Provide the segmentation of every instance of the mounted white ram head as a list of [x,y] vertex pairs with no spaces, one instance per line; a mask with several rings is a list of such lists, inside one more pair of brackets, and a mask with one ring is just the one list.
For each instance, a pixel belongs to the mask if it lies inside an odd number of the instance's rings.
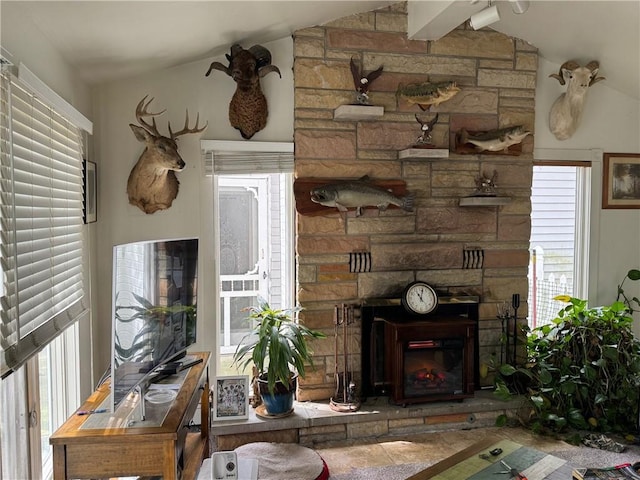
[[565,93],[561,94],[551,107],[549,119],[550,130],[558,140],[565,140],[571,137],[578,128],[583,112],[586,95],[589,87],[606,78],[597,76],[600,64],[596,61],[592,61],[583,67],[574,61],[567,61],[560,68],[558,74],[550,74],[550,78],[555,78],[563,85],[567,84],[567,89]]
[[219,70],[230,76],[236,83],[236,89],[229,106],[229,120],[232,126],[240,131],[243,138],[248,139],[266,126],[268,114],[267,100],[261,89],[260,79],[271,72],[276,72],[281,78],[281,74],[277,66],[271,64],[271,55],[268,49],[259,45],[255,45],[246,50],[238,44],[234,44],[231,48],[230,54],[225,55],[230,64],[226,66],[219,62],[212,62],[205,76],[209,76],[212,70]]
[[[145,105],[146,95],[136,107],[136,118],[140,125],[130,124],[136,138],[145,144],[145,149],[130,173],[127,184],[127,191],[130,204],[137,206],[148,215],[160,210],[168,209],[178,194],[179,182],[174,172],[184,170],[185,163],[178,152],[177,138],[181,135],[202,132],[208,125],[198,128],[199,114],[194,128],[188,128],[189,116],[187,111],[184,129],[173,133],[168,122],[169,137],[162,136],[158,131],[154,117],[165,112],[151,113],[147,111],[153,97]],[[152,117],[152,124],[145,122],[144,117]]]

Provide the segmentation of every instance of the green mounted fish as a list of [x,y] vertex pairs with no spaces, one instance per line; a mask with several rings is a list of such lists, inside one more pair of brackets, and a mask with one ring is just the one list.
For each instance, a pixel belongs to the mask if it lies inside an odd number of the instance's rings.
[[419,84],[399,85],[396,93],[397,97],[402,99],[411,104],[417,104],[422,110],[426,110],[435,105],[436,106],[454,97],[460,90],[455,81],[449,81],[432,83],[427,81]]

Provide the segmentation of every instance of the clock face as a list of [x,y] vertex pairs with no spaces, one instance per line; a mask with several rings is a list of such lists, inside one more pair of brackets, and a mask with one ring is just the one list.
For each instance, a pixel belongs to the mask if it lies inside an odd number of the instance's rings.
[[437,295],[434,289],[425,282],[418,281],[410,284],[406,287],[402,297],[402,302],[405,308],[411,312],[417,314],[427,314],[433,311],[437,307],[438,301]]

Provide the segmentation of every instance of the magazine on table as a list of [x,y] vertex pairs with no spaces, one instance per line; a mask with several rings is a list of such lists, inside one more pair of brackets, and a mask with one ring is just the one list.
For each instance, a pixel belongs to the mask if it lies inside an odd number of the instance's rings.
[[602,479],[617,480],[630,480],[628,479],[640,480],[640,474],[634,467],[640,466],[637,462],[633,467],[630,463],[627,463],[611,467],[599,468],[574,468],[572,474],[573,480],[598,480]]

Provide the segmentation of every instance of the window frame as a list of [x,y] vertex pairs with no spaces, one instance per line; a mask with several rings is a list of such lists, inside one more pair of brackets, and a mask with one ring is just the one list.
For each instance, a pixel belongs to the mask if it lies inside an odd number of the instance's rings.
[[[42,433],[41,429],[43,406],[39,382],[41,355],[49,355],[50,364],[46,365],[46,373],[50,376],[47,381],[52,397],[48,403],[54,409],[49,411],[51,419],[47,434],[53,433],[80,404],[80,349],[79,334],[81,328],[78,321],[89,319],[89,309],[86,304],[88,295],[86,275],[80,282],[81,300],[44,322],[52,327],[40,328],[37,336],[26,337],[34,344],[21,353],[27,354],[8,370],[4,362],[6,348],[0,348],[3,378],[0,382],[0,395],[3,407],[0,416],[2,424],[0,444],[0,478],[18,478],[47,479],[52,477],[53,470],[52,449],[44,462],[42,456]],[[76,139],[79,146],[80,168],[73,185],[80,184],[79,193],[70,203],[79,214],[78,245],[80,268],[84,269],[86,258],[85,234],[82,225],[82,146],[85,140],[83,131],[92,134],[92,123],[47,86],[21,63],[17,70],[10,67],[1,69],[2,82],[15,82],[29,96],[34,97],[43,111],[49,110],[77,132]],[[3,149],[13,154],[13,125],[9,110],[12,99],[11,92],[3,86],[2,91],[3,109]]]
[[[212,198],[213,240],[214,254],[213,269],[214,298],[220,298],[219,271],[220,260],[219,231],[220,220],[216,203],[219,194],[216,176],[221,175],[277,173],[288,173],[286,182],[280,187],[284,189],[286,197],[285,204],[286,216],[279,221],[288,223],[291,234],[290,244],[291,258],[294,258],[295,246],[295,203],[293,195],[294,147],[293,142],[247,142],[208,140],[201,140],[201,145],[204,175],[211,177]],[[220,321],[220,302],[216,301],[214,307],[215,328],[213,328],[213,349],[216,353],[216,358],[221,359],[221,343],[219,337]],[[295,303],[295,261],[291,261],[287,267],[287,274],[290,279],[291,301]],[[217,370],[222,362],[218,362]]]
[[575,295],[592,301],[595,294],[594,287],[597,281],[598,249],[598,237],[593,234],[599,230],[599,205],[600,197],[591,193],[599,191],[597,179],[601,177],[603,151],[599,149],[534,149],[533,165],[569,166],[586,167],[578,170],[578,189],[576,193],[576,213],[574,259],[574,268],[575,276],[574,281]]

